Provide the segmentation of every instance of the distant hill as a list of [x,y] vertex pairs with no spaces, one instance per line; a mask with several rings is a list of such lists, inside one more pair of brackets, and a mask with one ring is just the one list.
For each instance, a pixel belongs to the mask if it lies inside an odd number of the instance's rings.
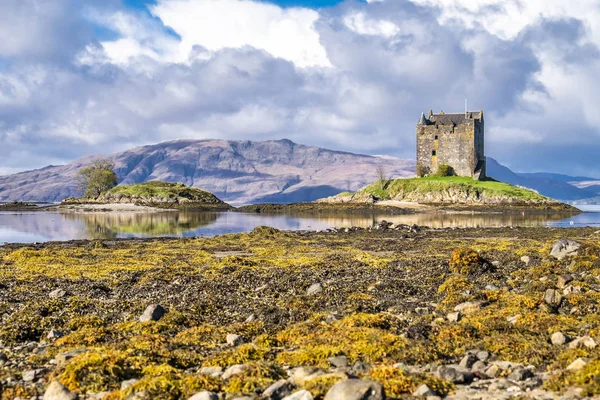
[[[63,166],[49,166],[41,169],[0,177],[0,201],[29,201],[58,202],[66,198],[80,196],[76,178],[78,170],[92,162],[96,158],[107,158],[114,161],[120,184],[131,184],[157,180],[184,184],[209,191],[225,202],[235,205],[258,203],[284,203],[310,201],[334,195],[344,191],[356,191],[377,179],[377,166],[384,166],[388,178],[414,177],[415,161],[390,157],[362,155],[297,144],[286,139],[274,141],[178,140],[140,147],[110,155],[85,157]],[[544,173],[516,174],[488,156],[488,175],[500,181],[533,189],[545,196],[564,201],[570,201],[594,198],[600,195],[600,179]]]
[[[131,184],[155,180],[181,183],[211,192],[224,201],[236,205],[264,202],[280,203],[310,201],[345,191],[355,191],[377,179],[377,166],[383,166],[389,178],[408,177],[414,174],[415,162],[393,158],[362,155],[297,144],[288,140],[266,141],[180,140],[139,147],[119,153],[100,157],[113,160],[120,184]],[[32,201],[57,202],[69,197],[76,197],[80,195],[76,179],[77,171],[99,157],[89,156],[63,166],[51,166],[36,170],[0,177],[0,201]]]

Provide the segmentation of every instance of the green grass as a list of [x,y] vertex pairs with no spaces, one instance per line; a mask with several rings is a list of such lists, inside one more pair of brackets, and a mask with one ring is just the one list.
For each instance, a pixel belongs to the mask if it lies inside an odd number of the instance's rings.
[[218,202],[218,199],[210,192],[187,186],[181,183],[170,183],[158,181],[148,181],[150,182],[128,185],[120,185],[113,188],[106,193],[113,195],[134,196],[148,198],[162,197],[171,199],[184,198],[193,201]]
[[541,201],[549,199],[536,192],[493,180],[477,181],[469,177],[461,177],[452,176],[448,177],[431,177],[404,179],[398,179],[387,181],[382,190],[380,182],[376,182],[368,186],[362,190],[382,199],[391,199],[401,193],[434,193],[444,191],[450,189],[459,189],[467,192],[474,191],[487,196],[510,197],[521,200],[528,201]]

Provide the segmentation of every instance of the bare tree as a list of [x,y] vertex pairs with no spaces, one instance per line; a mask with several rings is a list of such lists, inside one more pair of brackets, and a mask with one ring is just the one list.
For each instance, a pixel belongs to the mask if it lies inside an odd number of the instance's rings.
[[378,165],[376,169],[376,171],[377,181],[379,185],[381,190],[383,190],[388,179],[387,172],[384,166],[382,165]]

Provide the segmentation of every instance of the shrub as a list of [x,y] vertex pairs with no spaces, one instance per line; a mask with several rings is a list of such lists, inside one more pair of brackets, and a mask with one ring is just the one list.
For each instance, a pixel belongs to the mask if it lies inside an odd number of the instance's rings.
[[434,176],[441,177],[453,176],[454,174],[453,168],[446,164],[440,164],[437,169],[437,170]]
[[482,264],[483,261],[477,252],[471,249],[465,248],[460,248],[453,251],[452,256],[450,262],[450,267],[452,272],[462,274],[470,274],[476,272]]
[[416,172],[418,177],[423,177],[427,176],[430,172],[429,168],[424,165],[420,163],[418,163]]

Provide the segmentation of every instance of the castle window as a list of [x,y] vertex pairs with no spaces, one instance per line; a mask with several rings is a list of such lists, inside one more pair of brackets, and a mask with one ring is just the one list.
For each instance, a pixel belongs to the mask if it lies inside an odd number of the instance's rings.
[[432,152],[432,156],[436,156],[436,152],[434,149]]
[[438,140],[438,135],[436,135],[435,138],[435,140]]

